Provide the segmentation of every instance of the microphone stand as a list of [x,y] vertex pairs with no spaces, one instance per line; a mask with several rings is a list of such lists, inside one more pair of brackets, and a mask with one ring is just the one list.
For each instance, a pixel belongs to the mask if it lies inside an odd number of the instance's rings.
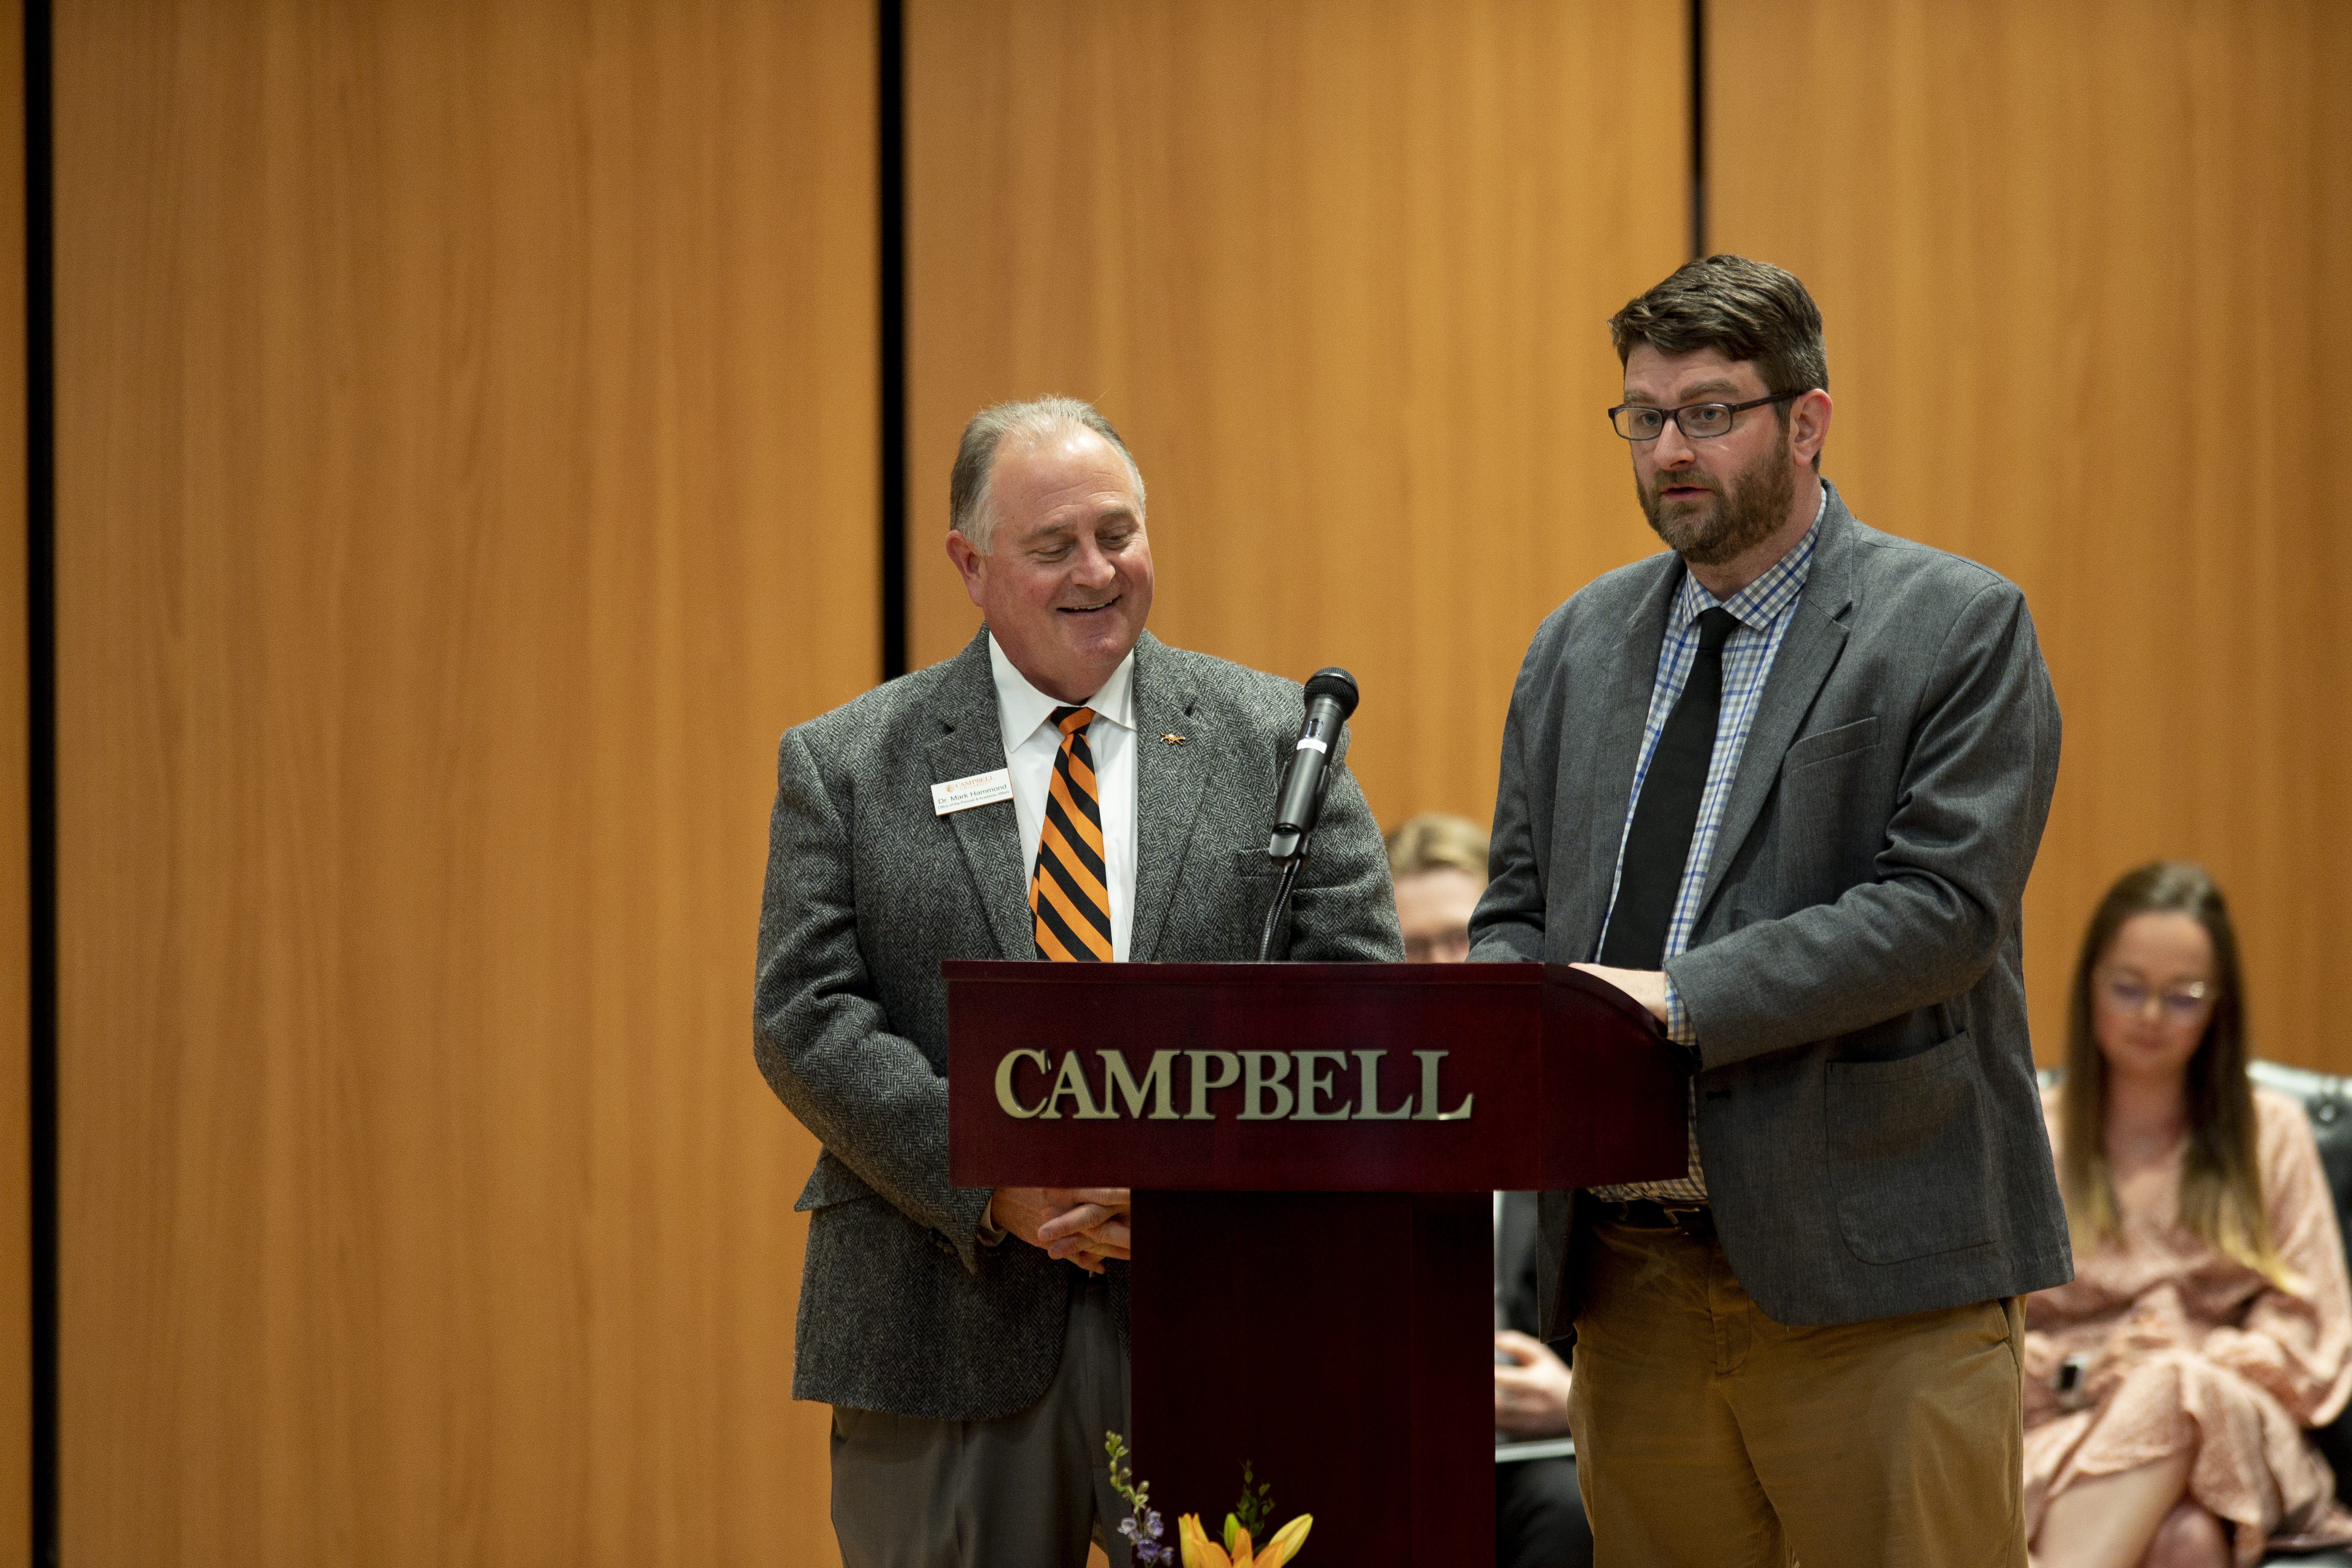
[[1307,843],[1302,841],[1298,853],[1284,863],[1274,900],[1264,926],[1257,959],[1260,963],[1281,960],[1286,957],[1289,947],[1288,913],[1297,879],[1307,858]]
[[1283,860],[1275,897],[1263,928],[1257,960],[1262,963],[1286,959],[1291,936],[1288,915],[1297,880],[1309,858],[1314,819],[1319,819],[1320,808],[1330,786],[1331,775],[1326,772],[1316,789],[1314,809],[1307,833],[1301,836],[1294,852]]

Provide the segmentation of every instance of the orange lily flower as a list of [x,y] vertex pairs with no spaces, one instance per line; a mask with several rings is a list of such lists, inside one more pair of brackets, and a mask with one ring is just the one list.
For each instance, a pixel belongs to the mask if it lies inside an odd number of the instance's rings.
[[1249,1532],[1244,1529],[1232,1529],[1231,1550],[1208,1537],[1196,1515],[1179,1516],[1179,1535],[1183,1568],[1280,1568],[1297,1553],[1311,1528],[1312,1516],[1301,1514],[1288,1521],[1260,1549],[1254,1551]]

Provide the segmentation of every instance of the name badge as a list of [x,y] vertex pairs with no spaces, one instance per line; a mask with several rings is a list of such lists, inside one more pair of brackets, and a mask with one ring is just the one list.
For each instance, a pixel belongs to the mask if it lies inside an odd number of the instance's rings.
[[936,815],[940,816],[1013,798],[1013,792],[1007,768],[933,784],[931,788]]

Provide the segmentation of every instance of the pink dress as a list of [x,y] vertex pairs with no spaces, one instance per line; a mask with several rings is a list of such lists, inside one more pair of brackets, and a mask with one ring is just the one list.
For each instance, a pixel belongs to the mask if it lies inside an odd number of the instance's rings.
[[[2234,1526],[2235,1563],[2254,1564],[2269,1545],[2305,1546],[2352,1542],[2352,1514],[2335,1500],[2335,1478],[2303,1430],[2332,1420],[2352,1393],[2352,1303],[2338,1224],[2305,1110],[2293,1099],[2257,1087],[2258,1154],[2268,1221],[2280,1256],[2300,1287],[2291,1294],[2199,1241],[2178,1223],[2172,1182],[2156,1212],[2123,1212],[2120,1237],[2087,1252],[2077,1237],[2074,1281],[2027,1297],[2024,1354],[2025,1497],[2030,1533],[2048,1502],[2077,1481],[2190,1453],[2189,1497]],[[2052,1381],[2067,1356],[2082,1356],[2084,1408],[2062,1409]],[[2054,1089],[2043,1099],[2053,1149],[2061,1138]]]

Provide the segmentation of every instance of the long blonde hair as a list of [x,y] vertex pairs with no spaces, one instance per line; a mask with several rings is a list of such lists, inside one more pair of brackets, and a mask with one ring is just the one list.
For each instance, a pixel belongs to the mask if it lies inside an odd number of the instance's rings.
[[2252,1090],[2248,1079],[2242,975],[2235,936],[2221,890],[2201,866],[2158,860],[2123,876],[2100,904],[2086,932],[2071,992],[2066,1071],[2061,1092],[2061,1184],[2070,1226],[2078,1238],[2114,1240],[2120,1225],[2110,1163],[2103,1142],[2109,1072],[2093,1029],[2094,973],[2125,921],[2142,913],[2182,913],[2197,920],[2212,945],[2215,993],[2205,1032],[2187,1068],[2189,1140],[2179,1181],[2178,1216],[2190,1232],[2216,1250],[2290,1291],[2296,1285],[2278,1255],[2265,1215]]

